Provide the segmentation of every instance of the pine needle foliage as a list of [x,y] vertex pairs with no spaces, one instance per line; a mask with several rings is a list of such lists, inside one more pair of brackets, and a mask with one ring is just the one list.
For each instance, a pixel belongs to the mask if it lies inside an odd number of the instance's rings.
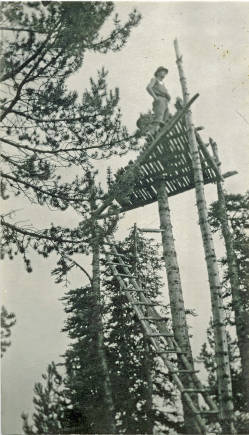
[[11,344],[10,338],[11,334],[11,330],[14,325],[15,325],[16,321],[16,317],[14,313],[9,313],[5,307],[6,306],[2,306],[1,309],[1,358],[3,357],[8,348]]
[[[249,252],[248,248],[249,244],[248,230],[249,226],[249,193],[242,195],[226,194],[225,197],[230,229],[233,239],[234,252],[236,259],[236,265],[238,273],[239,285],[233,292],[231,288],[227,257],[225,256],[219,260],[222,267],[223,277],[222,281],[223,297],[225,304],[227,329],[231,331],[231,335],[228,333],[229,355],[230,359],[233,391],[235,414],[238,433],[246,433],[249,422],[249,409],[248,405],[249,389],[249,381],[248,377],[249,369],[248,363],[249,359],[249,307],[248,303],[249,299],[249,289],[248,285],[249,279]],[[207,343],[203,343],[201,354],[206,369],[208,373],[208,385],[217,399],[218,395],[217,382],[215,375],[216,369],[214,359],[214,341],[211,321],[207,334]],[[213,232],[218,233],[222,238],[222,219],[218,202],[214,202],[211,206],[209,212],[209,217]],[[232,333],[235,328],[236,334]]]
[[[108,433],[108,424],[103,404],[105,391],[103,385],[103,368],[97,350],[98,346],[99,324],[96,320],[96,308],[101,315],[104,338],[103,348],[107,361],[115,410],[115,416],[118,433],[151,433],[155,427],[162,433],[168,434],[171,428],[178,430],[181,426],[176,417],[176,392],[159,359],[150,345],[138,321],[127,302],[125,295],[121,293],[118,282],[112,275],[103,257],[101,269],[101,296],[98,302],[91,285],[69,290],[63,298],[67,319],[63,330],[67,333],[71,341],[64,355],[64,362],[63,391],[60,397],[65,398],[62,421],[60,429],[61,433]],[[136,267],[140,284],[149,295],[153,302],[159,298],[162,286],[161,271],[162,264],[158,252],[158,245],[154,244],[152,240],[147,240],[139,235],[137,240],[138,256]],[[134,268],[134,245],[133,230],[124,242],[118,244],[118,251],[127,254],[130,266]],[[168,314],[168,308],[164,307],[162,315]],[[37,424],[32,428],[37,434]],[[24,426],[25,433],[28,433]]]
[[[107,71],[103,68],[98,71],[95,78],[90,78],[90,84],[86,83],[86,90],[80,95],[68,89],[67,79],[85,65],[85,54],[91,51],[103,53],[119,51],[125,44],[132,30],[140,21],[140,14],[135,10],[131,11],[126,22],[122,23],[115,13],[115,4],[110,2],[4,2],[1,8],[1,28],[3,32],[2,50],[4,57],[0,70],[2,112],[1,116],[2,134],[0,139],[2,146],[1,156],[3,163],[1,178],[1,193],[4,201],[18,196],[36,206],[46,206],[48,210],[65,210],[70,208],[82,216],[87,211],[86,190],[84,178],[88,170],[94,170],[95,160],[108,158],[114,155],[122,155],[135,146],[136,142],[134,135],[130,136],[122,121],[119,105],[119,89],[109,89],[107,82]],[[37,230],[32,222],[21,226],[14,212],[1,216],[2,232],[2,256],[7,255],[11,260],[16,254],[21,254],[28,272],[32,271],[28,251],[33,248],[46,257],[51,253],[58,242],[75,246],[75,237],[81,228],[71,230],[54,225],[50,228]],[[108,21],[109,33],[103,28]]]

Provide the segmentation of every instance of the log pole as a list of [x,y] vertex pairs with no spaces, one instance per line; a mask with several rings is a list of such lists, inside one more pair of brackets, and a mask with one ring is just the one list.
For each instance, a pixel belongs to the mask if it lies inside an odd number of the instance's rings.
[[[219,216],[221,224],[221,228],[226,250],[227,264],[232,297],[232,308],[234,312],[235,320],[235,326],[238,339],[238,344],[240,355],[242,371],[244,395],[246,402],[245,408],[248,413],[249,411],[249,314],[243,306],[243,302],[241,296],[240,284],[238,266],[234,246],[234,241],[232,233],[230,229],[228,217],[227,213],[226,200],[222,182],[217,179],[217,189],[219,212]],[[218,153],[218,145],[210,138],[210,142],[216,164],[220,172],[221,164]]]
[[[221,287],[217,262],[212,235],[208,220],[208,213],[204,190],[203,176],[194,126],[192,122],[192,115],[189,109],[185,116],[194,175],[195,189],[199,218],[199,222],[201,231],[210,287],[213,322],[215,345],[215,355],[217,367],[217,373],[219,397],[220,417],[223,432],[227,434],[237,434],[234,425],[231,376],[226,332],[225,327],[225,318],[221,292]],[[183,69],[182,62],[182,57],[179,52],[178,41],[175,39],[174,44],[176,55],[176,59],[182,90],[184,105],[188,102],[189,96],[186,80]]]
[[92,184],[92,195],[90,205],[92,213],[91,226],[92,269],[92,289],[94,298],[93,317],[95,323],[96,333],[96,341],[97,349],[96,349],[103,377],[103,405],[105,408],[105,418],[102,424],[101,430],[105,433],[116,434],[117,430],[115,418],[115,410],[112,392],[112,387],[107,360],[105,352],[104,333],[101,312],[101,298],[100,275],[100,254],[99,233],[98,226],[94,212],[96,208],[96,204],[94,192],[94,187]]
[[[165,182],[163,180],[157,190],[160,222],[160,227],[162,231],[162,237],[163,255],[165,263],[168,285],[173,330],[175,339],[182,351],[186,353],[186,356],[191,366],[191,370],[194,370],[194,366],[192,352],[190,343],[182,290],[180,274],[174,240],[172,228],[168,198]],[[184,415],[185,434],[193,434],[193,430],[198,431],[194,433],[202,433],[197,425],[194,417],[185,400],[184,395],[182,395],[182,400]],[[179,376],[182,383],[186,388],[193,388],[192,382],[187,374],[179,373]],[[184,368],[180,356],[178,356],[178,369],[180,370]],[[198,399],[196,394],[191,397],[198,408]]]

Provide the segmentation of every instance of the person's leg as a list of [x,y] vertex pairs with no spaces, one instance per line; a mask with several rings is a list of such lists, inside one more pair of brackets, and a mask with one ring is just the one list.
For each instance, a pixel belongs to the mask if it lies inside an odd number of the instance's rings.
[[163,122],[165,109],[166,107],[166,103],[165,105],[166,99],[162,97],[159,97],[158,99],[153,102],[153,110],[155,118],[154,117],[154,122],[160,124],[160,122]]
[[160,127],[163,122],[164,113],[165,109],[165,98],[163,98],[159,97],[158,99],[153,101],[153,112],[154,118],[152,123],[148,132],[148,136],[151,138],[153,138],[156,133],[160,128]]
[[168,108],[168,104],[166,100],[164,111],[163,120],[164,124],[165,123],[169,121],[170,117],[169,109]]

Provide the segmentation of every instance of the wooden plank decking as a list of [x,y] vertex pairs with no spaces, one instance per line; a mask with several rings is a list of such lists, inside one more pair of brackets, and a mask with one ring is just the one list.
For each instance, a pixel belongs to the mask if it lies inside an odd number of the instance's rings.
[[[153,144],[148,144],[143,149],[138,157],[131,166],[124,168],[124,173],[118,181],[118,187],[115,193],[115,198],[122,208],[123,212],[149,204],[157,200],[157,185],[163,176],[166,183],[168,196],[173,196],[194,188],[194,182],[192,164],[184,116],[184,111],[176,113],[172,119],[169,128],[165,127],[158,135],[153,142]],[[204,180],[205,184],[216,182],[217,176],[210,160],[206,158],[201,148],[199,148]],[[146,155],[143,159],[143,154]]]

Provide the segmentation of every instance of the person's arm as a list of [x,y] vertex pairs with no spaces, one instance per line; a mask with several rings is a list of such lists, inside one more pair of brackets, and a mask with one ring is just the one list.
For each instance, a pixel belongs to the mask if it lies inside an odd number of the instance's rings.
[[153,90],[153,86],[155,85],[156,81],[155,77],[154,79],[153,77],[150,82],[146,88],[147,91],[156,101],[157,97],[157,96]]

